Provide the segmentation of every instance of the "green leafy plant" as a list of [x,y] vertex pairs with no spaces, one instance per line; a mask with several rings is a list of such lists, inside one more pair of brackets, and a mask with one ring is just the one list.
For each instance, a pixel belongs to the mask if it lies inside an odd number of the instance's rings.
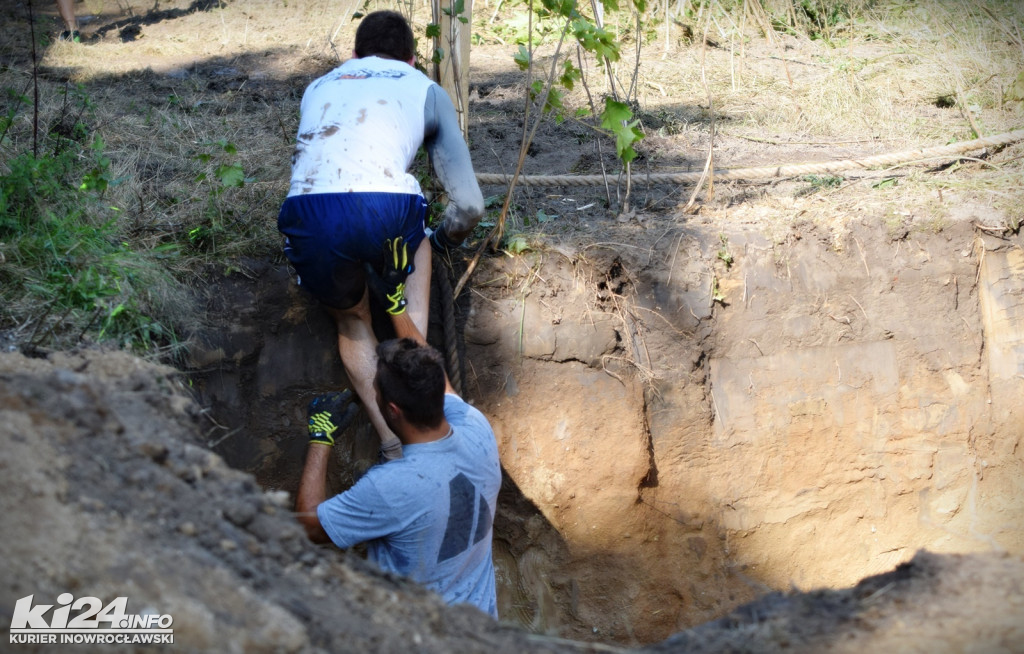
[[503,249],[510,255],[519,255],[531,249],[526,237],[522,235],[515,235],[508,238]]
[[538,224],[542,224],[547,223],[557,218],[557,215],[548,214],[542,209],[538,209],[536,213],[536,220]]
[[[213,152],[206,152],[198,154],[195,158],[205,164],[216,164],[212,171],[212,177],[216,182],[211,189],[211,195],[218,196],[228,189],[242,187],[246,181],[250,181],[245,176],[242,166],[235,161],[215,159],[221,151],[230,157],[237,155],[237,149],[235,145],[225,140],[220,140],[208,145],[213,146]],[[209,172],[202,172],[197,176],[196,181],[203,182],[211,176]]]
[[799,196],[808,195],[823,190],[839,188],[844,180],[843,176],[827,175],[804,175],[801,179],[810,185],[800,189],[794,195]]
[[731,268],[732,264],[734,263],[734,259],[729,250],[728,237],[723,234],[719,234],[720,246],[716,254],[717,258],[725,264],[727,269]]
[[200,224],[188,229],[187,238],[190,245],[199,250],[216,250],[217,241],[226,231],[225,220],[232,217],[235,211],[223,196],[231,190],[241,188],[253,179],[247,177],[238,159],[236,145],[223,139],[205,145],[210,149],[194,156],[205,168],[196,176],[195,181],[206,190],[206,207]]
[[[577,83],[585,82],[582,71],[568,57],[560,58],[561,41],[569,36],[575,42],[583,53],[588,53],[596,59],[599,67],[608,69],[620,59],[619,45],[614,33],[581,13],[578,4],[571,0],[543,0],[534,10],[532,25],[561,24],[559,46],[554,56],[555,61],[546,77],[534,80],[529,86],[529,97],[532,102],[540,104],[541,115],[552,115],[557,123],[565,120],[565,108],[563,101],[566,92],[572,91]],[[612,96],[604,99],[604,105],[598,116],[600,129],[606,130],[615,140],[615,152],[628,172],[630,163],[638,155],[633,145],[644,136],[629,104],[620,100],[615,94],[613,85]],[[533,72],[533,49],[539,41],[527,30],[525,44],[521,44],[513,58],[519,69]],[[590,109],[582,108],[574,113],[579,118],[599,113],[592,100]],[[603,4],[607,11],[617,11],[619,7],[617,0],[606,0]],[[631,6],[640,14],[645,8],[645,0],[633,0]],[[532,136],[525,139],[527,145]]]
[[[77,88],[62,114],[46,130],[37,156],[30,151],[9,153],[0,180],[0,274],[0,327],[18,328],[30,345],[72,342],[90,332],[97,338],[140,349],[172,343],[177,339],[167,321],[158,317],[161,295],[175,284],[157,261],[167,250],[134,251],[119,234],[118,209],[103,201],[106,190],[114,184],[102,136],[90,133],[85,121],[90,105]],[[18,109],[7,111],[4,130],[10,127]],[[27,98],[19,97],[16,105],[27,105]]]
[[713,303],[720,303],[723,307],[727,305],[726,298],[723,292],[721,291],[717,277],[712,280],[711,298]]
[[[619,47],[613,33],[601,26],[598,21],[589,19],[580,12],[576,0],[541,0],[540,7],[530,3],[526,19],[525,40],[514,56],[515,63],[529,74],[528,95],[523,123],[524,129],[517,164],[496,224],[489,233],[453,290],[453,294],[457,297],[475,268],[484,249],[490,244],[502,243],[513,192],[531,143],[543,118],[552,114],[558,123],[565,119],[564,92],[572,90],[577,82],[585,83],[583,74],[562,51],[562,46],[569,36],[579,47],[578,54],[581,60],[584,52],[596,57],[599,65],[604,67],[612,82],[612,97],[606,100],[600,119],[601,129],[609,130],[616,140],[616,152],[623,164],[626,174],[626,192],[623,201],[624,213],[628,211],[630,188],[630,163],[637,155],[633,145],[643,137],[629,105],[616,96],[611,64],[619,59]],[[549,19],[558,26],[558,41],[545,77],[533,81],[535,39],[533,28]],[[506,252],[517,253],[526,242],[513,239],[506,243]],[[646,6],[646,0],[632,0],[631,5],[637,12],[638,21]],[[618,9],[618,0],[602,0],[603,7],[611,12]],[[532,105],[539,105],[539,115],[529,124]],[[587,93],[591,105],[589,115],[597,114],[597,109],[588,88]],[[578,117],[589,113],[576,111]]]
[[454,0],[451,6],[442,8],[441,10],[444,15],[454,18],[464,24],[468,23],[468,18],[464,17],[465,9],[465,4],[464,0]]
[[616,137],[616,155],[625,163],[629,163],[638,155],[632,145],[643,137],[643,133],[637,128],[640,119],[632,120],[632,111],[626,103],[617,102],[609,98],[605,98],[605,109],[601,115],[601,127],[610,130]]
[[822,189],[835,188],[839,187],[844,180],[843,176],[825,175],[805,175],[802,180],[811,184],[812,188],[817,189]]
[[84,191],[95,191],[102,197],[112,181],[109,176],[110,159],[104,153],[105,144],[101,135],[96,135],[90,147],[92,151],[94,165],[84,174],[79,190]]

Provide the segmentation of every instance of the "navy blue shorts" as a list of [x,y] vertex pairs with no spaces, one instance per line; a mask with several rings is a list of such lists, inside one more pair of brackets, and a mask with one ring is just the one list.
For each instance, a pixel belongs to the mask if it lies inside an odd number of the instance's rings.
[[377,192],[298,195],[287,198],[281,208],[278,219],[278,229],[286,238],[284,251],[299,277],[299,284],[309,290],[321,303],[340,309],[351,308],[361,299],[365,286],[364,261],[379,269],[384,265],[384,240],[402,236],[408,245],[410,254],[415,252],[423,238],[427,203],[421,195]]

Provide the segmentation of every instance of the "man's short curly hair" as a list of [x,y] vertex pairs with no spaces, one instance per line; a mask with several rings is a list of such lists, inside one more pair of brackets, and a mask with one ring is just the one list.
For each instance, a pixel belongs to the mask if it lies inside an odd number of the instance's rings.
[[384,403],[392,402],[400,408],[407,422],[421,428],[436,428],[441,424],[444,414],[445,375],[443,358],[433,347],[419,344],[410,338],[388,340],[379,344],[376,351],[378,357],[376,382]]
[[414,57],[415,51],[414,35],[406,19],[399,13],[392,11],[377,11],[364,16],[356,31],[354,48],[356,57],[381,56],[401,61],[409,61]]

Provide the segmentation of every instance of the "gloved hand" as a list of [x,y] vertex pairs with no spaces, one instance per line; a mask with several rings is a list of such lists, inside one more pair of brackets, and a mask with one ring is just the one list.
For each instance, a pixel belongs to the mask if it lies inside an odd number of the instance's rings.
[[405,282],[408,276],[414,271],[414,267],[409,257],[407,244],[402,237],[385,240],[385,263],[383,273],[379,273],[367,262],[364,267],[367,273],[367,284],[376,297],[384,304],[386,311],[391,315],[399,315],[405,311],[407,303],[405,296]]
[[449,236],[444,223],[439,224],[429,236],[430,244],[434,251],[443,256],[450,257],[452,252],[458,248],[462,243],[461,239],[457,241],[453,239]]
[[318,396],[310,402],[307,408],[309,440],[310,444],[317,443],[333,447],[335,432],[345,429],[352,420],[359,409],[352,401],[353,395],[351,391],[347,389],[341,392],[333,392]]

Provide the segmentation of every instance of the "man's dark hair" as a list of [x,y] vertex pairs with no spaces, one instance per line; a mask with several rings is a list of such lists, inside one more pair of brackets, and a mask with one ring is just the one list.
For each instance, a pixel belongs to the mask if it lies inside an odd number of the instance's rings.
[[377,384],[384,402],[393,402],[402,410],[405,418],[411,424],[420,428],[437,428],[444,417],[445,376],[443,358],[433,347],[421,345],[411,339],[404,338],[381,342],[377,348]]
[[359,24],[356,32],[354,49],[357,57],[381,56],[401,61],[411,60],[414,55],[414,35],[408,23],[402,15],[393,11],[377,11],[366,15]]

